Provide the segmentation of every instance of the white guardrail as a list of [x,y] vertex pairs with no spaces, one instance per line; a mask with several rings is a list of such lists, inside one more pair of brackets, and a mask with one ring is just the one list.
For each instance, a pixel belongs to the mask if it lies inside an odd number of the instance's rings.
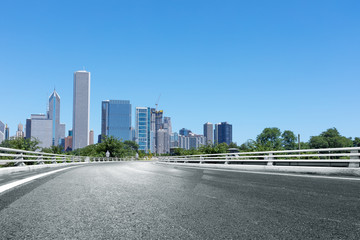
[[339,148],[317,149],[295,150],[274,151],[252,152],[227,153],[223,154],[210,154],[198,155],[176,156],[159,157],[158,162],[173,163],[223,164],[263,165],[272,166],[308,166],[315,167],[313,166],[326,167],[342,167],[359,168],[360,160],[360,152],[359,154],[360,147],[349,147],[347,148]]
[[6,166],[12,163],[16,166],[23,166],[28,163],[35,164],[43,164],[66,163],[73,163],[78,162],[76,163],[84,162],[82,163],[99,162],[122,161],[128,161],[135,160],[132,158],[117,158],[95,157],[77,156],[71,155],[59,154],[55,154],[40,152],[29,151],[14,149],[0,147],[0,165]]

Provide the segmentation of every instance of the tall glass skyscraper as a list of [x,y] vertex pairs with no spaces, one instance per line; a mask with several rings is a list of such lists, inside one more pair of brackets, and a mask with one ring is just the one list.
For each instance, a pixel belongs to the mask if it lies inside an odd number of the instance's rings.
[[131,124],[131,106],[130,101],[126,100],[107,100],[102,102],[102,120],[101,131],[102,135],[108,136],[112,136],[120,140],[124,141],[128,140],[132,141]]
[[141,150],[147,153],[154,152],[154,135],[155,131],[151,128],[152,122],[152,114],[153,110],[151,108],[147,107],[136,107],[136,124],[135,129],[136,135],[135,137],[136,141],[139,145],[139,150]]
[[226,143],[229,145],[232,141],[232,125],[226,122],[222,122],[215,125],[214,136],[215,134],[215,143]]
[[65,124],[60,124],[60,97],[56,91],[54,89],[54,92],[50,95],[49,100],[49,104],[48,119],[52,120],[52,145],[55,146],[59,145],[61,143],[61,139],[65,139]]
[[73,150],[87,146],[89,142],[89,127],[90,105],[90,72],[84,71],[78,71],[74,73],[73,102]]

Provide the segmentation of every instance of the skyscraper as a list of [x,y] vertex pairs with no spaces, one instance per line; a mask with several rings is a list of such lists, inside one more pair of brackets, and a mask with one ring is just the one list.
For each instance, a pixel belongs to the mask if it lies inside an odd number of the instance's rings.
[[90,130],[89,135],[89,145],[93,145],[94,143],[94,131],[92,130]]
[[148,153],[154,152],[154,131],[152,131],[151,127],[151,123],[152,109],[148,107],[136,107],[136,116],[135,120],[136,124],[135,129],[136,134],[135,138],[137,143],[139,144],[139,150],[141,150],[147,153]]
[[89,127],[90,105],[90,72],[84,71],[78,71],[74,73],[73,102],[73,150],[87,146],[89,142]]
[[54,90],[52,94],[50,95],[49,100],[49,104],[48,119],[53,121],[52,122],[52,145],[55,146],[59,145],[61,142],[61,140],[65,138],[65,124],[60,124],[60,97],[56,91]]
[[49,104],[48,106],[48,110],[46,114],[31,114],[30,118],[26,120],[26,139],[37,138],[40,142],[39,147],[48,147],[53,146],[64,145],[65,133],[65,124],[60,124],[60,97],[56,91],[54,90],[52,94],[50,95],[48,100]]
[[102,128],[101,134],[107,136],[112,136],[120,140],[120,139],[124,141],[128,140],[132,141],[131,122],[131,106],[130,101],[126,100],[107,100],[102,102],[102,122],[101,124]]
[[27,120],[26,130],[27,134],[26,138],[31,139],[31,138],[35,138],[40,141],[39,146],[44,148],[51,147],[53,143],[53,122],[50,118],[49,120],[47,114],[31,114],[31,118]]
[[205,123],[203,127],[204,127],[203,133],[206,138],[206,144],[208,145],[212,145],[213,143],[213,124],[209,122]]
[[8,126],[6,123],[5,130],[5,140],[9,140],[10,138],[10,131]]
[[215,125],[215,142],[218,143],[226,143],[229,145],[232,141],[232,125],[227,123],[228,122],[222,122]]
[[5,125],[1,120],[0,123],[0,143],[5,140]]
[[24,138],[25,136],[25,134],[23,130],[23,126],[20,122],[18,125],[18,131],[16,133],[16,138]]

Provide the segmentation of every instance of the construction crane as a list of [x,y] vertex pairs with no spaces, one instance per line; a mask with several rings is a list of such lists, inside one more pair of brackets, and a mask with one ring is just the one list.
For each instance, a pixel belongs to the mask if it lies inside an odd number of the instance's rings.
[[160,100],[161,95],[160,93],[155,104],[156,108],[155,111],[157,111],[158,107],[159,100]]

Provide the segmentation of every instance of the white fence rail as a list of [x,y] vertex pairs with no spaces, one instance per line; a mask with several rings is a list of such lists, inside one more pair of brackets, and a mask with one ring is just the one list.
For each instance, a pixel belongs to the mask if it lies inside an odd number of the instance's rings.
[[52,164],[57,163],[94,162],[100,162],[121,161],[128,161],[135,160],[132,158],[115,158],[93,157],[79,156],[60,154],[55,154],[40,152],[29,151],[14,149],[0,147],[0,165],[6,166],[7,165],[23,166],[30,163],[31,165],[38,164]]
[[212,154],[196,155],[178,156],[160,157],[157,162],[176,163],[197,163],[201,164],[205,163],[210,164],[232,164],[255,165],[280,166],[308,166],[315,167],[313,166],[326,167],[342,167],[359,168],[360,160],[360,152],[359,154],[360,147],[350,147],[348,148],[339,148],[317,149],[295,150],[274,151],[252,152],[229,153],[221,154]]

